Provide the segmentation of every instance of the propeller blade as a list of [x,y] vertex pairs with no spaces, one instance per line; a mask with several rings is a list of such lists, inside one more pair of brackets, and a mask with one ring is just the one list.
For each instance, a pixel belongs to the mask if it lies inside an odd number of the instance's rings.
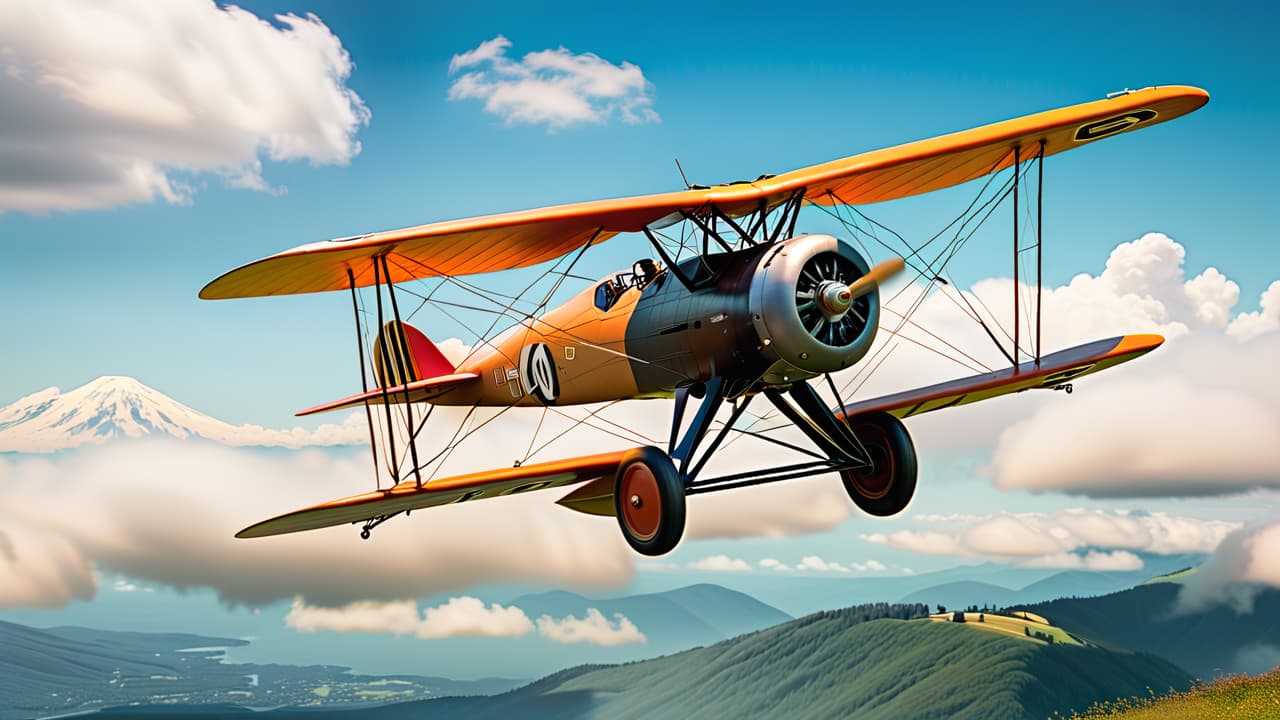
[[849,288],[852,298],[856,299],[871,292],[884,282],[903,270],[905,266],[904,260],[898,256],[883,261],[874,266],[869,272],[850,285]]

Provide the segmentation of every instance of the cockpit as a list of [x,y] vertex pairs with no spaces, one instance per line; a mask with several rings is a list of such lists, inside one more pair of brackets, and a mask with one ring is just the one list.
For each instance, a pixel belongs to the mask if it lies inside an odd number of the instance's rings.
[[648,258],[644,258],[635,262],[630,272],[619,273],[597,286],[594,303],[597,308],[603,311],[608,311],[626,291],[633,287],[642,290],[659,277],[661,271],[656,262]]

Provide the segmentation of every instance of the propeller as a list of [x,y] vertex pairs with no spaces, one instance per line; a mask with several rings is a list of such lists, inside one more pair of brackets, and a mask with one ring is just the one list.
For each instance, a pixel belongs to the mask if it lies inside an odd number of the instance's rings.
[[903,270],[906,262],[900,257],[893,257],[880,262],[866,274],[851,284],[848,288],[852,298],[859,298],[869,293],[889,279]]

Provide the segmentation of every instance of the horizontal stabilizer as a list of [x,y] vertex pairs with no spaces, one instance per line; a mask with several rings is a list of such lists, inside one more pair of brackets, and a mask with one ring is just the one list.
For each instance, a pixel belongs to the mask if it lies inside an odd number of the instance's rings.
[[1096,341],[1043,356],[1038,365],[1033,361],[1000,370],[846,405],[837,415],[848,417],[862,413],[881,411],[905,418],[936,410],[962,405],[1035,388],[1054,388],[1068,384],[1075,379],[1131,360],[1149,352],[1163,343],[1164,337],[1152,334],[1136,334]]
[[367,402],[371,404],[392,404],[429,401],[449,391],[479,378],[477,373],[456,373],[418,380],[405,384],[387,388],[378,388],[319,405],[297,412],[296,416],[304,416],[329,411],[362,406]]
[[407,480],[388,490],[370,492],[318,505],[282,515],[253,525],[236,534],[237,538],[264,537],[361,522],[412,510],[558,487],[607,478],[610,484],[627,450],[595,455],[494,470],[432,480],[419,487],[415,480]]

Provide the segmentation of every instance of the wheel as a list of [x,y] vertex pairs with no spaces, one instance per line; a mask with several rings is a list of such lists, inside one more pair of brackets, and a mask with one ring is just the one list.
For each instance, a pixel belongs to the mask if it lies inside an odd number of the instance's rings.
[[617,470],[614,493],[615,513],[622,533],[631,547],[639,553],[649,556],[659,556],[671,551],[681,539],[685,523],[685,491],[679,473],[666,453],[652,446],[634,448],[627,453]]
[[871,457],[872,467],[846,470],[840,473],[846,491],[857,506],[870,515],[884,517],[895,515],[906,508],[914,494],[917,481],[917,458],[911,438],[903,423],[892,415],[881,411],[852,416],[849,420],[851,429]]

